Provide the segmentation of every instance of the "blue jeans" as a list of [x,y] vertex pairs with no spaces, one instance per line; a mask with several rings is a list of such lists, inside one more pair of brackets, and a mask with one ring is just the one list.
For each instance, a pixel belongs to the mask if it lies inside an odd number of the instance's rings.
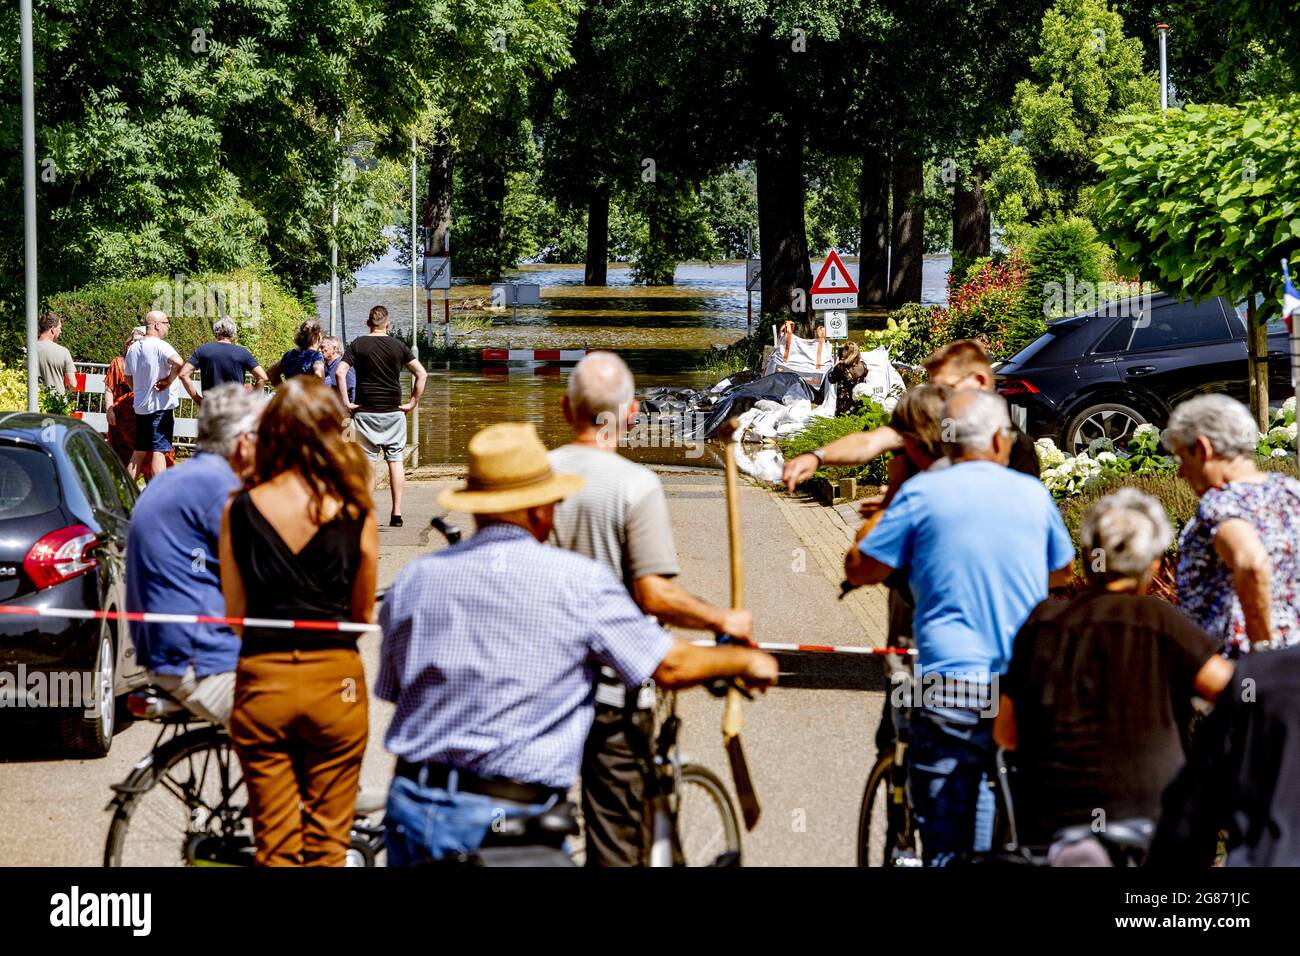
[[551,804],[527,805],[457,790],[454,770],[446,788],[422,787],[418,781],[396,776],[391,784],[387,807],[386,832],[387,866],[406,867],[478,850],[495,821],[539,814],[550,808]]
[[987,850],[991,847],[995,803],[993,795],[985,783],[996,749],[992,736],[992,720],[969,708],[918,707],[912,712],[911,737],[908,770],[913,807],[921,834],[926,865],[943,866],[972,850]]

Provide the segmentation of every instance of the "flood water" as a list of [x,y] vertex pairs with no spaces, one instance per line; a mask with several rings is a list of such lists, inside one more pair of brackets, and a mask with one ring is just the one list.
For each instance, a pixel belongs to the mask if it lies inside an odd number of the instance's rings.
[[[457,334],[455,342],[473,349],[510,347],[515,349],[602,348],[619,352],[636,376],[638,394],[654,386],[702,388],[713,384],[714,376],[696,369],[714,345],[727,345],[747,332],[744,261],[679,264],[672,287],[649,287],[633,284],[629,265],[610,263],[606,287],[584,287],[582,265],[525,265],[505,273],[503,279],[539,283],[542,304],[518,309],[489,309],[491,286],[454,278],[450,294],[453,320],[465,316],[491,320],[491,327]],[[420,464],[463,463],[468,441],[479,427],[506,420],[534,422],[547,446],[562,444],[569,435],[559,406],[571,366],[540,364],[485,365],[475,360],[467,363],[434,363],[420,405],[419,456]],[[355,290],[344,295],[335,330],[346,341],[365,332],[365,315],[377,303],[387,307],[395,328],[411,329],[410,271],[391,256],[357,272]],[[716,464],[716,453],[660,441],[658,447],[627,448],[628,456],[644,462],[671,464]],[[444,292],[435,289],[430,300],[422,287],[417,290],[415,318],[422,337],[431,331],[440,338]],[[923,302],[944,304],[949,256],[939,255],[925,258]],[[849,312],[850,338],[884,324],[881,311],[858,310]],[[315,288],[321,326],[329,328],[329,287]],[[845,257],[850,272],[856,273],[856,259]]]

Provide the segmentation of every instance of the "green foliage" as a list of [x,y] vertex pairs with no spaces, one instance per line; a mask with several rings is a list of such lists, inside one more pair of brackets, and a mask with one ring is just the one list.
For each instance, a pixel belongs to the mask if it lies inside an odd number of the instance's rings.
[[964,276],[949,274],[949,301],[942,333],[944,342],[960,339],[975,339],[981,341],[994,359],[1007,359],[1043,333],[1045,326],[1041,315],[1028,311],[1024,306],[1027,284],[1027,265],[1018,249],[1007,256],[978,259],[969,266]]
[[1280,408],[1270,412],[1268,430],[1260,434],[1256,454],[1262,457],[1283,460],[1295,460],[1296,456],[1297,427],[1296,420],[1296,396],[1290,396]]
[[697,368],[702,371],[706,371],[720,379],[746,369],[761,369],[764,350],[772,341],[770,328],[762,327],[722,349],[711,349]]
[[862,346],[865,351],[883,346],[888,349],[892,360],[917,366],[930,354],[948,341],[947,311],[939,306],[925,306],[918,303],[908,303],[888,314],[885,329],[865,332]]
[[1186,482],[1172,474],[1154,474],[1134,475],[1112,474],[1098,481],[1079,494],[1062,500],[1059,505],[1061,513],[1078,549],[1079,545],[1079,527],[1086,513],[1104,496],[1125,487],[1132,487],[1157,499],[1164,508],[1175,531],[1174,542],[1185,524],[1194,516],[1200,501]]
[[634,234],[632,274],[634,281],[648,285],[673,285],[675,266],[681,261],[695,259],[716,259],[720,254],[717,239],[707,220],[707,208],[698,190],[681,178],[659,168],[653,181],[641,183],[627,194],[628,205],[644,216],[644,228]]
[[[814,417],[806,428],[779,444],[785,460],[821,447],[847,435],[880,427],[889,423],[889,415],[878,405],[868,399],[863,399],[855,413],[830,418]],[[824,467],[818,469],[813,477],[834,480],[851,477],[857,478],[862,483],[880,485],[886,482],[889,456],[883,454],[864,466]]]
[[159,277],[98,283],[73,292],[57,294],[50,299],[50,307],[64,319],[60,341],[78,361],[107,363],[120,353],[131,328],[142,323],[145,312],[159,306],[172,317],[168,340],[185,357],[198,345],[211,339],[211,324],[224,314],[236,320],[239,331],[237,341],[249,349],[267,368],[293,345],[293,336],[301,322],[311,314],[273,278],[263,273],[248,270],[230,273],[205,275],[178,280]]
[[815,255],[831,248],[847,252],[855,252],[859,249],[861,227],[858,201],[861,161],[853,158],[833,156],[818,156],[811,166],[807,192],[805,217],[808,248]]
[[1159,101],[1154,75],[1144,72],[1142,42],[1125,36],[1123,19],[1102,0],[1058,0],[1042,17],[1037,54],[1030,60],[1031,77],[1017,84],[1011,103],[1017,135],[983,141],[977,159],[990,170],[989,199],[995,217],[1011,230],[1005,238],[1010,246],[1024,241],[1015,226],[1043,215],[1090,215],[1089,187],[1097,178],[1091,161],[1099,139],[1113,132],[1122,114],[1148,109]]
[[721,257],[727,259],[745,258],[746,244],[751,234],[756,248],[758,239],[757,180],[753,164],[746,162],[723,170],[705,183],[699,195],[708,225],[713,234]]
[[1235,106],[1195,106],[1134,119],[1120,133],[1105,140],[1096,161],[1104,177],[1095,194],[1095,208],[1102,225],[1102,237],[1115,247],[1117,267],[1153,280],[1162,289],[1180,297],[1205,298],[1221,295],[1234,302],[1262,292],[1267,294],[1259,319],[1264,320],[1280,309],[1279,260],[1300,252],[1300,164],[1295,161],[1294,130],[1300,126],[1300,95],[1287,98],[1255,101]]
[[1095,229],[1089,221],[1080,216],[1043,223],[1031,230],[1025,249],[1027,280],[1023,303],[1026,320],[1032,324],[1043,319],[1073,314],[1095,308],[1102,277],[1103,251]]
[[26,410],[27,406],[27,379],[25,367],[15,365],[9,366],[0,361],[0,411]]

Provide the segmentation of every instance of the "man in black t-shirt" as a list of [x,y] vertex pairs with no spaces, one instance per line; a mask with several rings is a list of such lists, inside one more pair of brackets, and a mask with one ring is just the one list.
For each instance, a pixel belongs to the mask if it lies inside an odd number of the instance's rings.
[[[390,527],[402,527],[401,504],[404,481],[403,458],[407,432],[405,414],[416,409],[427,378],[426,370],[405,343],[388,335],[389,317],[386,307],[376,306],[370,310],[367,322],[369,333],[351,342],[335,370],[336,386],[345,407],[351,411],[354,432],[371,462],[377,461],[381,452],[388,466],[392,504]],[[403,368],[409,369],[414,379],[411,400],[402,403],[401,375]],[[347,394],[348,370],[355,370],[355,402]]]
[[202,392],[207,392],[220,385],[229,383],[244,384],[246,371],[253,374],[255,387],[259,388],[267,382],[268,375],[248,349],[233,343],[237,331],[234,321],[229,318],[222,318],[213,324],[214,340],[197,347],[182,368],[180,375],[184,387],[197,400],[201,400],[193,391],[191,378],[193,370],[200,371]]
[[1091,587],[1067,602],[1049,599],[1036,607],[1015,637],[1011,663],[1003,680],[993,736],[999,745],[1016,752],[1015,817],[1021,843],[1030,846],[1048,846],[1057,830],[1082,824],[1099,827],[1128,818],[1158,819],[1162,792],[1184,766],[1193,695],[1213,701],[1231,679],[1233,665],[1217,654],[1219,644],[1174,605],[1146,594],[1173,534],[1160,502],[1133,489],[1123,489],[1100,500],[1081,522],[1080,538]]

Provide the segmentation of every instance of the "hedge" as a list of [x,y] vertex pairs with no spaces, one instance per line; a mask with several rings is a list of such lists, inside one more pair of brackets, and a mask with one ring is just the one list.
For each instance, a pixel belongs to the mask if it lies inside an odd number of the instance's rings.
[[[70,350],[75,361],[107,363],[118,354],[131,328],[142,323],[145,312],[159,306],[172,318],[168,340],[182,356],[188,356],[195,347],[212,338],[212,323],[225,314],[234,319],[239,329],[237,341],[249,349],[265,367],[275,362],[293,343],[293,337],[301,322],[312,313],[271,275],[251,269],[225,273],[196,275],[180,278],[155,277],[95,284],[72,292],[58,293],[49,299],[47,308],[63,317],[63,328],[59,342]],[[4,356],[16,365],[22,356]]]

